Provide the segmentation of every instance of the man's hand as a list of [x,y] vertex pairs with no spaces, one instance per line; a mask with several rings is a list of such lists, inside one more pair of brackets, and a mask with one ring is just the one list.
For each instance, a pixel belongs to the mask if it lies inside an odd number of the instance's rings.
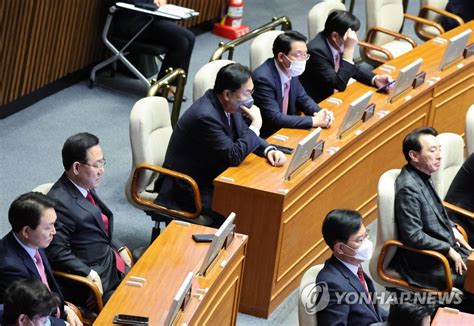
[[354,50],[358,43],[358,38],[356,32],[349,28],[346,32],[343,38],[344,40],[344,47],[343,58],[350,61],[353,61],[353,58]]
[[260,110],[257,106],[253,105],[250,109],[242,105],[241,108],[243,114],[251,120],[251,125],[260,130],[262,125],[262,119],[261,115]]
[[313,121],[313,125],[311,126],[316,127],[329,128],[332,123],[334,120],[334,116],[333,112],[326,109],[323,109],[318,112],[314,113],[314,116],[312,117]]
[[385,74],[383,75],[378,75],[375,79],[375,86],[378,88],[380,88],[384,86],[392,81],[392,79],[390,75]]
[[66,319],[70,326],[82,326],[83,324],[80,320],[76,313],[70,308],[66,305],[65,304],[64,308],[66,315]]
[[454,262],[455,266],[455,270],[459,275],[463,275],[463,271],[465,271],[468,269],[467,268],[463,260],[462,259],[461,255],[457,252],[451,247],[448,253],[450,259]]
[[126,265],[130,268],[132,263],[131,258],[127,250],[123,249],[118,252],[120,256],[123,260]]
[[462,235],[457,229],[456,227],[451,228],[453,229],[454,236],[458,246],[462,246],[466,248],[471,251],[473,250],[472,248],[467,242]]
[[154,0],[154,3],[159,7],[163,6],[167,4],[167,0]]
[[272,166],[278,166],[276,167],[283,166],[286,160],[286,157],[284,153],[280,151],[276,150],[270,150],[267,155],[267,159]]
[[[98,288],[102,296],[103,294],[103,288],[100,276],[96,273],[98,272],[93,271],[93,273],[91,272],[87,277],[96,284]],[[94,275],[91,275],[92,274]]]

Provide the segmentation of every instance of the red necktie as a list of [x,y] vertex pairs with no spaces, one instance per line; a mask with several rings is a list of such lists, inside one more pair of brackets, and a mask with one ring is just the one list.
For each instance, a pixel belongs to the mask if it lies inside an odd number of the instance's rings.
[[290,84],[290,80],[288,80],[284,83],[283,92],[283,98],[282,109],[282,113],[286,115],[288,110],[289,96]]
[[49,286],[45,272],[45,270],[41,255],[40,256],[39,250],[36,250],[36,252],[34,256],[36,265],[42,282],[49,288]]
[[364,277],[363,270],[361,266],[359,266],[357,273],[360,281],[364,288],[367,293],[368,293],[367,283],[366,282]]
[[335,70],[337,73],[340,67],[340,53],[338,52],[336,52],[335,57]]
[[[125,264],[123,260],[119,254],[114,250],[113,250],[116,260],[116,267],[120,272],[125,274]],[[101,216],[107,236],[109,236],[109,221],[107,216],[101,212]],[[86,198],[93,206],[97,206],[93,197],[92,196],[90,190],[87,194]]]

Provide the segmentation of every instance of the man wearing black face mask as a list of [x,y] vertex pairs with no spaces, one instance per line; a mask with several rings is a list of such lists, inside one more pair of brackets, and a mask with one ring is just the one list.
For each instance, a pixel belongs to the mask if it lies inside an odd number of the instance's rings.
[[[278,36],[273,43],[273,50],[274,58],[268,59],[254,71],[252,78],[255,84],[254,96],[256,105],[261,108],[263,121],[261,136],[267,138],[281,128],[289,128],[308,129],[314,127],[328,128],[334,119],[332,111],[321,108],[308,96],[299,81],[298,76],[302,74],[305,69],[308,58],[306,43],[306,37],[296,31],[286,31]],[[305,116],[299,115],[301,111]]]
[[[253,89],[253,84],[248,67],[232,63],[220,69],[216,77],[214,89],[210,89],[187,110],[179,120],[173,131],[168,147],[163,167],[189,175],[196,181],[199,187],[203,209],[203,214],[214,218],[214,226],[218,226],[223,221],[220,215],[212,211],[213,180],[228,167],[237,166],[252,152],[261,156],[265,156],[272,166],[282,166],[286,159],[285,155],[271,146],[263,139],[259,137],[262,121],[259,108],[253,105],[252,95]],[[192,188],[186,183],[170,176],[161,175],[154,187],[159,193],[155,203],[187,211],[195,211]],[[243,114],[251,121],[250,127],[244,122]]]
[[338,302],[339,295],[355,293],[357,298],[362,297],[366,298],[375,291],[373,283],[369,276],[362,269],[361,263],[370,260],[373,252],[373,244],[368,238],[368,231],[363,224],[360,214],[356,211],[335,209],[328,214],[323,222],[322,231],[325,242],[333,252],[333,256],[326,261],[324,267],[317,276],[316,283],[326,283],[329,294],[329,303],[325,308],[317,312],[317,319],[318,325],[366,325],[386,321],[388,313],[374,302],[363,301],[352,304],[348,302]]

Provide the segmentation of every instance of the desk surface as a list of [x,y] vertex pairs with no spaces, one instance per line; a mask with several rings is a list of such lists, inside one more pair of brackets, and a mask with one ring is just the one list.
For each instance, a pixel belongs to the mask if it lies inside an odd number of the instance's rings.
[[469,326],[474,325],[474,315],[449,309],[443,308],[439,308],[436,313],[434,318],[431,324],[433,326]]
[[[150,317],[150,325],[162,325],[165,320],[173,299],[188,272],[197,272],[209,247],[209,243],[195,243],[192,239],[192,234],[203,233],[214,233],[216,229],[195,225],[182,226],[173,221],[146,251],[123,280],[95,321],[94,325],[112,325],[113,318],[117,313],[144,316]],[[197,319],[213,317],[210,312],[206,317],[202,315],[217,307],[228,314],[220,317],[227,322],[221,324],[234,325],[237,309],[232,310],[233,306],[237,307],[239,298],[240,282],[247,239],[246,235],[236,235],[230,246],[220,253],[215,264],[205,277],[195,276],[192,285],[192,293],[195,294],[197,289],[208,289],[207,294],[200,300],[193,296],[184,311],[179,318],[179,324],[201,324]],[[142,288],[124,284],[129,280],[131,275],[147,279]],[[211,299],[223,304],[209,307]],[[228,293],[232,295],[225,300],[220,300]],[[225,267],[221,267],[222,261],[226,261]],[[225,309],[230,307],[230,311]]]
[[[242,289],[240,311],[262,317],[267,317],[287,295],[297,288],[302,274],[312,265],[324,262],[330,253],[322,238],[321,229],[322,221],[327,213],[334,208],[347,208],[359,211],[367,225],[376,218],[377,183],[380,175],[387,170],[403,166],[404,160],[401,150],[402,139],[414,128],[428,125],[433,126],[440,132],[449,131],[464,135],[464,124],[466,113],[474,97],[474,57],[462,60],[460,65],[455,65],[439,73],[438,68],[446,44],[438,44],[430,40],[404,55],[387,63],[396,69],[390,74],[395,79],[401,68],[421,57],[423,61],[420,71],[426,71],[426,83],[392,103],[387,103],[388,95],[375,93],[371,100],[376,106],[374,117],[360,126],[359,135],[351,135],[341,140],[335,137],[349,103],[369,90],[375,89],[357,82],[349,86],[345,92],[336,93],[332,96],[343,101],[341,105],[335,105],[325,100],[319,105],[334,111],[336,120],[331,128],[323,130],[320,137],[326,141],[324,154],[307,165],[290,181],[284,181],[283,177],[288,164],[281,168],[271,167],[264,158],[251,154],[237,167],[230,167],[214,180],[213,208],[225,216],[232,211],[237,213],[237,231],[249,235],[245,272],[249,277],[245,277]],[[294,148],[309,130],[281,129],[278,133],[289,137],[286,143],[269,137],[270,142]],[[468,28],[474,29],[474,21],[447,33],[442,37],[449,38]],[[339,150],[331,154],[326,150],[331,147]],[[472,34],[469,43],[474,42]],[[378,69],[376,73],[386,73]],[[381,115],[382,110],[389,114]]]

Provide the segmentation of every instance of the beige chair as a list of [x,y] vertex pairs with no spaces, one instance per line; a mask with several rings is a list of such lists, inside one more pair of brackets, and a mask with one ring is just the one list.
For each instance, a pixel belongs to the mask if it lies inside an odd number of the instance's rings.
[[416,42],[410,37],[400,33],[405,18],[437,28],[442,28],[439,24],[430,21],[419,17],[404,13],[402,0],[366,0],[367,34],[365,42],[371,45],[361,47],[361,54],[364,60],[373,65],[377,65],[397,57],[407,52],[416,47]]
[[316,314],[315,299],[316,284],[316,280],[317,276],[324,266],[324,264],[319,264],[312,267],[305,272],[300,283],[299,289],[298,308],[298,318],[300,326],[317,326]]
[[193,101],[195,101],[201,97],[208,89],[214,88],[215,79],[218,72],[222,67],[226,65],[235,62],[230,60],[216,60],[208,63],[201,67],[195,75],[193,83]]
[[[164,97],[145,97],[136,102],[130,114],[130,139],[132,151],[132,169],[125,188],[125,194],[132,205],[145,211],[156,222],[152,234],[152,240],[160,234],[160,222],[169,223],[173,218],[197,224],[208,225],[212,224],[212,219],[201,215],[202,207],[198,185],[192,178],[187,175],[167,169],[162,167],[172,132],[168,103]],[[193,190],[196,210],[191,212],[172,209],[153,203],[158,194],[153,192],[154,182],[161,173],[186,181]]]
[[318,3],[309,10],[308,17],[308,39],[311,40],[320,32],[324,30],[325,25],[327,18],[332,11],[337,10],[347,10],[344,4],[338,0],[332,0],[330,1],[325,1]]
[[442,133],[437,136],[440,143],[442,156],[440,168],[436,173],[432,174],[432,179],[434,187],[441,199],[444,199],[451,184],[458,171],[464,162],[464,141],[461,136],[453,133]]
[[[379,179],[378,188],[378,203],[377,207],[378,211],[377,236],[376,243],[373,256],[370,262],[370,270],[372,278],[379,284],[388,288],[399,288],[403,290],[416,291],[426,291],[440,293],[449,293],[454,289],[460,291],[453,287],[450,266],[447,258],[442,254],[438,252],[430,250],[422,250],[411,248],[406,246],[398,240],[398,232],[396,226],[394,205],[395,203],[395,181],[400,172],[400,169],[393,169],[385,172]],[[435,289],[423,288],[419,288],[411,285],[398,274],[394,269],[389,267],[390,263],[398,249],[408,250],[419,253],[421,255],[427,255],[439,260],[444,267],[446,284],[444,289],[439,291]]]
[[273,57],[273,46],[274,40],[284,31],[278,30],[272,30],[264,33],[256,37],[252,42],[250,46],[250,67],[251,71],[253,71],[268,59]]
[[[420,10],[418,16],[434,22],[440,25],[442,20],[444,16],[451,18],[457,21],[459,25],[465,24],[462,18],[445,10],[448,0],[420,0]],[[433,26],[417,23],[415,23],[415,31],[418,37],[424,40],[427,40],[438,36],[444,32],[444,30],[441,26],[441,30]]]
[[51,189],[54,184],[55,183],[44,183],[46,184],[42,184],[34,188],[32,191],[37,192],[39,192],[45,195],[47,195]]
[[465,138],[467,149],[467,156],[474,152],[474,104],[473,106],[472,104],[467,113],[466,119],[465,132]]

